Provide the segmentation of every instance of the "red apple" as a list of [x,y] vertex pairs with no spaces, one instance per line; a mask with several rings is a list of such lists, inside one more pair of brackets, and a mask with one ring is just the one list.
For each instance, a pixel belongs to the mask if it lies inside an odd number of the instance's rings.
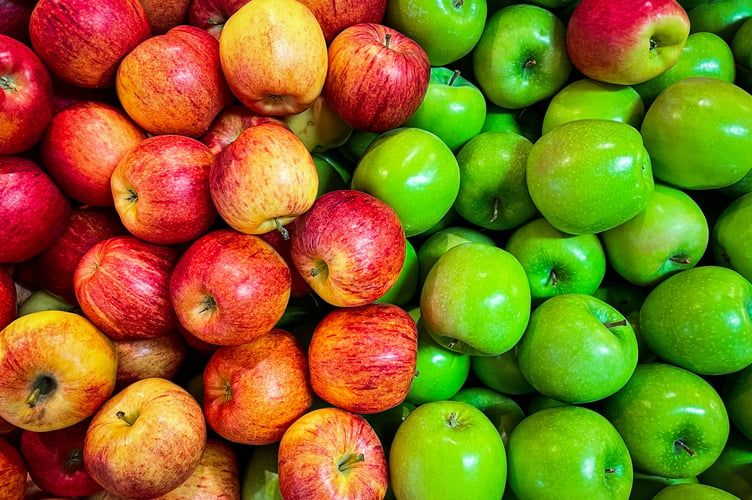
[[210,356],[221,346],[217,344],[208,343],[192,334],[181,325],[179,323],[177,330],[183,338],[189,348],[200,356],[208,358]]
[[153,338],[164,334],[177,327],[177,318],[170,302],[169,289],[170,277],[179,257],[176,248],[149,243],[131,235],[112,237],[95,244],[84,254],[74,272],[74,287],[78,303],[85,315],[105,333],[113,339]]
[[31,13],[37,0],[0,0],[0,12],[4,13],[0,20],[0,33],[16,39],[24,43],[28,43],[29,39],[28,26]]
[[278,452],[278,466],[279,488],[284,500],[305,500],[329,498],[348,500],[381,499],[385,497],[388,483],[388,468],[383,447],[375,431],[361,415],[337,408],[321,408],[306,413],[291,425],[281,439]]
[[140,0],[149,21],[153,35],[160,35],[179,25],[188,24],[188,13],[191,0]]
[[23,431],[20,441],[20,451],[28,467],[30,477],[37,486],[49,494],[64,497],[83,497],[102,491],[103,487],[93,480],[87,471],[83,463],[83,443],[89,423],[88,419],[65,428],[47,432]]
[[146,138],[146,133],[128,117],[123,110],[106,103],[88,100],[74,102],[55,113],[40,142],[40,163],[60,188],[62,192],[71,198],[82,203],[97,206],[113,206],[113,197],[110,188],[110,178],[117,164],[123,155]]
[[366,305],[375,301],[387,292],[397,280],[403,266],[406,250],[406,240],[403,228],[396,213],[388,204],[365,192],[346,189],[327,192],[320,196],[311,208],[298,219],[291,240],[291,254],[294,265],[315,292],[326,302],[339,307]]
[[17,317],[17,293],[14,279],[5,267],[0,266],[0,331]]
[[203,384],[204,392],[203,396],[205,417],[209,426],[222,437],[232,442],[254,445],[269,444],[280,440],[287,427],[311,407],[314,395],[309,383],[307,357],[300,342],[289,332],[274,328],[271,332],[245,344],[220,347],[212,356],[204,369]]
[[[53,108],[52,96],[53,92],[52,80],[48,71],[41,59],[26,45],[10,36],[0,33],[0,155],[13,155],[21,153],[33,147],[40,139],[52,116]],[[4,6],[0,0],[0,10],[5,18]]]
[[32,12],[29,24],[31,45],[50,70],[63,80],[81,87],[92,88],[111,87],[115,82],[116,71],[123,57],[140,43],[151,36],[151,28],[140,0],[39,0]]
[[321,26],[327,43],[331,42],[337,34],[345,28],[358,23],[381,23],[385,15],[387,0],[301,0],[315,15]]
[[175,328],[155,338],[131,339],[124,339],[114,340],[118,359],[117,382],[116,389],[120,389],[133,382],[146,378],[159,377],[171,380],[175,377],[187,356],[188,348],[184,339]]
[[24,430],[41,431],[51,431],[75,424],[91,416],[114,391],[117,366],[117,356],[111,340],[86,318],[78,314],[55,310],[48,310],[20,316],[0,332],[0,416],[12,424]]
[[218,229],[206,234],[190,245],[180,258],[172,273],[170,281],[170,297],[180,324],[190,333],[204,342],[221,345],[235,345],[249,342],[269,332],[284,314],[290,295],[290,271],[283,258],[267,243],[257,236],[244,234],[231,229]]
[[183,25],[170,29],[166,34],[153,36],[140,44],[124,57],[117,71],[116,84],[117,94],[123,108],[134,121],[151,134],[174,134],[197,137],[204,133],[220,111],[234,102],[234,97],[227,84],[219,60],[219,42],[204,30],[193,26]]
[[297,218],[288,223],[285,227],[288,237],[286,238],[284,233],[280,231],[270,231],[259,236],[273,247],[283,258],[290,269],[291,275],[291,297],[299,298],[304,296],[312,291],[310,286],[298,271],[293,262],[291,252],[291,242],[290,235],[294,232]]
[[207,31],[218,40],[225,23],[229,17],[250,0],[192,0],[189,7],[189,24],[198,27]]
[[204,134],[198,139],[207,145],[213,154],[217,155],[229,145],[236,140],[245,129],[264,123],[275,123],[279,125],[286,126],[285,122],[280,118],[262,115],[249,109],[242,105],[236,104],[220,112]]
[[143,141],[124,155],[113,172],[110,181],[115,207],[125,227],[134,235],[146,241],[162,245],[173,245],[194,240],[208,231],[217,220],[217,211],[210,195],[209,176],[214,156],[206,145],[195,139],[180,135],[167,134],[151,137]]
[[71,204],[48,175],[33,161],[18,156],[0,156],[0,197],[3,201],[0,205],[0,263],[18,263],[29,259],[41,253],[61,234],[70,215]]
[[21,500],[25,498],[25,494],[27,475],[27,467],[17,448],[12,445],[6,438],[0,436],[0,498],[11,500]]
[[332,108],[344,121],[355,129],[379,133],[402,125],[419,107],[427,91],[430,75],[430,61],[424,49],[415,41],[394,29],[378,23],[359,23],[345,28],[333,39],[328,48],[328,71],[323,94]]
[[160,378],[147,378],[132,383],[106,401],[93,416],[85,437],[83,449],[84,463],[89,474],[108,491],[120,496],[130,498],[150,499],[167,493],[178,487],[192,475],[200,463],[207,440],[207,431],[202,409],[196,400],[183,388],[171,381]]
[[264,123],[244,130],[237,139],[220,152],[216,157],[210,171],[210,192],[217,210],[224,221],[237,231],[249,234],[262,234],[282,227],[311,207],[318,193],[318,172],[312,156],[300,139],[286,127],[271,123]]

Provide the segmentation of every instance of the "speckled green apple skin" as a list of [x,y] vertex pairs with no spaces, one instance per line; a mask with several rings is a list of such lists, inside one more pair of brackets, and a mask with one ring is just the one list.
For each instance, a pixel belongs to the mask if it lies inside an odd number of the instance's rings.
[[697,500],[740,500],[738,497],[722,489],[707,485],[701,484],[677,484],[665,487],[654,496],[652,500],[684,500],[688,499]]
[[699,480],[704,484],[724,489],[740,498],[752,498],[752,442],[733,428],[725,447],[718,459],[704,472],[699,475]]
[[752,362],[752,284],[737,272],[720,266],[703,265],[682,271],[667,278],[650,290],[640,309],[639,326],[642,339],[649,350],[664,360],[703,375],[721,375],[741,370]]
[[716,263],[733,269],[752,282],[752,255],[749,244],[752,239],[752,193],[747,193],[730,203],[721,213],[714,223],[711,235],[711,248]]

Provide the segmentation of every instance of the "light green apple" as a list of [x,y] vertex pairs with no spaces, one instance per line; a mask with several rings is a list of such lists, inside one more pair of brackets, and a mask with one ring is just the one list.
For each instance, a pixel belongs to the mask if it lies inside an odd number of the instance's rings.
[[419,288],[419,268],[417,252],[414,246],[410,240],[406,238],[406,251],[403,266],[397,280],[385,294],[375,301],[377,303],[389,303],[403,307],[407,306],[414,298]]
[[466,226],[455,226],[453,225],[439,230],[432,234],[419,245],[417,249],[419,268],[419,285],[423,284],[428,273],[440,256],[453,247],[463,243],[474,242],[495,246],[495,242],[489,234],[480,230]]
[[699,484],[676,484],[665,487],[654,496],[652,500],[684,500],[688,499],[697,500],[740,500],[738,497],[722,489],[711,486],[697,483]]
[[632,86],[612,84],[598,81],[587,78],[580,78],[568,84],[556,93],[549,102],[544,115],[542,125],[542,133],[546,133],[553,128],[564,123],[580,119],[607,119],[626,123],[636,128],[640,126],[645,110],[643,99]]
[[632,492],[630,494],[630,500],[652,500],[656,494],[666,487],[675,484],[696,484],[700,481],[695,476],[687,478],[671,478],[643,473],[635,470]]
[[472,52],[474,74],[481,89],[489,101],[503,108],[514,109],[525,108],[552,96],[565,85],[572,71],[572,66],[567,54],[566,41],[566,26],[552,11],[536,5],[516,3],[499,10],[489,17],[480,39]]
[[726,379],[722,392],[729,416],[736,429],[740,432],[748,439],[752,440],[752,365],[750,365],[740,371],[727,375]]
[[593,294],[605,277],[607,267],[606,256],[603,246],[596,234],[584,234],[574,235],[560,231],[552,226],[545,218],[536,218],[515,229],[508,238],[505,249],[514,255],[522,265],[528,277],[533,303],[539,303],[548,298],[567,293]]
[[737,64],[737,78],[735,83],[749,92],[752,92],[752,16],[744,21],[737,31],[730,43],[731,49]]
[[665,279],[650,290],[640,310],[640,331],[646,346],[659,357],[666,361],[703,375],[722,375],[741,370],[752,362],[752,320],[750,316],[752,300],[752,283],[735,271],[720,266],[700,265],[680,272]]
[[647,110],[640,129],[643,137],[645,146],[650,155],[655,179],[681,188],[697,190],[721,188],[737,182],[752,169],[752,103],[752,95],[734,84],[716,78],[702,77],[690,77],[678,81],[670,85],[659,94]]
[[251,447],[250,455],[243,469],[241,483],[241,500],[282,500],[279,484],[277,463],[278,449],[278,442],[266,445],[259,445]]
[[558,230],[572,234],[592,234],[610,229],[628,220],[645,208],[654,190],[654,182],[651,168],[651,159],[643,144],[642,136],[634,127],[617,121],[600,119],[584,119],[566,123],[544,134],[533,146],[528,157],[527,168],[527,182],[531,198],[543,216]]
[[733,201],[725,208],[714,222],[710,239],[710,244],[713,256],[717,264],[733,269],[752,282],[752,252],[750,252],[750,241],[752,241],[752,193],[748,193]]
[[429,332],[438,343],[448,348],[473,355],[498,355],[514,347],[522,336],[529,320],[531,304],[530,289],[524,269],[514,256],[501,248],[481,243],[470,242],[453,247],[442,254],[428,273],[420,294],[421,319]]
[[31,293],[18,307],[17,317],[40,311],[53,310],[59,310],[69,312],[81,313],[80,308],[76,305],[70,303],[58,295],[44,289],[39,289]]
[[529,394],[536,391],[525,378],[520,370],[517,355],[517,347],[516,347],[496,356],[471,356],[470,361],[470,368],[473,375],[483,384],[489,388],[507,395],[520,395]]
[[581,406],[564,405],[540,410],[525,417],[513,430],[507,447],[509,487],[519,499],[558,500],[593,498],[619,500],[628,500],[632,484],[633,468],[631,459],[624,441],[612,424],[597,412]]
[[482,228],[499,231],[516,228],[539,212],[530,197],[526,181],[526,164],[528,155],[533,143],[523,136],[512,132],[486,132],[474,136],[459,151],[456,156],[460,171],[460,186],[454,205],[455,210],[467,221]]
[[687,11],[690,21],[690,32],[711,32],[720,36],[728,42],[732,40],[737,31],[747,18],[752,17],[752,0],[703,0]]
[[661,362],[639,363],[631,378],[623,388],[603,401],[599,410],[616,428],[624,439],[631,455],[635,468],[645,473],[667,477],[695,477],[711,466],[723,450],[730,431],[729,417],[721,397],[712,385],[698,374],[672,364]]
[[462,389],[454,395],[451,399],[455,401],[461,401],[473,405],[482,411],[491,421],[496,427],[505,445],[507,444],[511,433],[514,428],[525,416],[524,412],[518,403],[510,397],[487,387],[477,386],[469,386]]
[[390,205],[400,217],[407,238],[424,232],[440,221],[453,205],[459,189],[460,175],[456,157],[446,144],[436,135],[423,129],[412,127],[401,127],[383,133],[372,142],[363,154],[355,169],[351,183],[351,188],[369,193]]
[[678,272],[695,266],[705,253],[709,240],[709,227],[704,213],[698,204],[683,190],[656,182],[654,193],[645,208],[633,218],[616,227],[600,234],[609,263],[618,274],[631,283],[641,286],[650,287],[669,276]]
[[732,429],[725,447],[718,459],[705,471],[698,476],[701,483],[723,489],[740,498],[752,498],[752,441],[736,431]]

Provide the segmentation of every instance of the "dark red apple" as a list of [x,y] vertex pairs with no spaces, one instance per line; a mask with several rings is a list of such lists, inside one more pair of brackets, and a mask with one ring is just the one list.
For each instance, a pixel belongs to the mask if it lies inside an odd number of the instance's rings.
[[24,43],[28,43],[29,39],[28,26],[30,17],[37,0],[0,0],[0,12],[4,12],[0,20],[0,34],[4,34],[16,39]]
[[189,24],[198,27],[207,31],[218,40],[225,23],[229,17],[250,0],[192,0],[189,7]]
[[0,266],[0,331],[17,317],[17,293],[14,279],[9,272],[4,266]]

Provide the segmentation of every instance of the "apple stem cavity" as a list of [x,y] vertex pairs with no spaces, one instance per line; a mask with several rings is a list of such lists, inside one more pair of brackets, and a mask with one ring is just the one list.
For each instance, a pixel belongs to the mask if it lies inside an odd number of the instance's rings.
[[549,282],[553,288],[558,286],[558,276],[555,270],[556,269],[551,269],[549,273]]
[[675,448],[678,448],[677,452],[679,451],[683,451],[687,453],[692,457],[696,456],[696,452],[691,448],[680,438],[676,440],[675,439],[674,444]]
[[495,222],[498,219],[499,213],[500,200],[499,197],[494,197],[493,202],[492,216],[490,220],[491,223]]
[[447,348],[448,346],[451,350],[452,349],[457,345],[458,341],[458,339],[451,339],[447,344]]
[[276,228],[281,234],[285,241],[290,239],[290,235],[288,230],[283,226],[277,217],[275,217],[274,220]]
[[57,386],[56,382],[50,376],[43,376],[37,377],[32,385],[32,390],[27,398],[26,402],[29,408],[34,408],[48,396],[56,390]]
[[391,33],[386,33],[385,35],[384,44],[386,48],[390,48],[390,43],[392,35]]
[[447,424],[448,427],[453,429],[457,427],[460,423],[458,416],[456,412],[452,411],[453,412],[450,412],[446,420]]
[[199,314],[203,314],[215,310],[217,305],[216,300],[211,296],[205,296],[201,302],[199,310]]
[[318,267],[312,268],[310,274],[311,277],[315,277],[324,272],[327,270],[327,264],[322,262],[320,266]]
[[658,44],[655,40],[651,38],[649,42],[650,51],[651,51],[655,50],[658,46]]
[[225,382],[224,386],[224,390],[225,402],[229,402],[232,398],[233,395],[231,386],[229,382]]
[[617,469],[614,467],[608,467],[604,469],[606,474],[616,473]]
[[358,463],[364,462],[365,458],[363,453],[348,453],[338,464],[338,471],[343,472],[347,471],[351,468]]
[[679,264],[690,264],[691,262],[691,258],[689,257],[673,256],[669,258],[670,261]]
[[0,88],[5,91],[17,91],[17,86],[16,88],[15,82],[13,78],[8,76],[0,76]]
[[618,321],[608,322],[603,323],[605,327],[610,329],[611,328],[619,326],[627,326],[628,323],[626,319],[623,319]]
[[126,196],[126,200],[130,202],[134,202],[134,203],[138,201],[138,194],[134,189],[130,188],[128,190],[128,196]]
[[69,475],[81,469],[83,462],[83,453],[82,449],[77,447],[72,450],[71,451],[64,462],[64,469]]
[[121,410],[120,410],[116,412],[116,417],[121,420],[125,422],[127,425],[131,426],[135,423],[136,419],[136,418],[129,417]]
[[449,81],[448,82],[448,86],[453,86],[459,76],[460,76],[461,72],[460,70],[455,69]]
[[537,64],[537,60],[535,59],[529,59],[531,60],[527,60],[523,65],[523,69],[527,69],[532,67],[536,65]]

